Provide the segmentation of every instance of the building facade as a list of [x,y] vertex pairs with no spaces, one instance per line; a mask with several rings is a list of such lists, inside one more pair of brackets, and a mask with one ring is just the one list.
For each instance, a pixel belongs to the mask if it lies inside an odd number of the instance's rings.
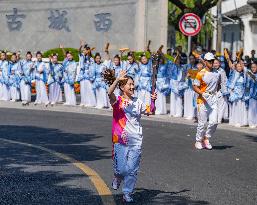
[[13,51],[18,50],[24,51],[29,50],[34,51],[39,50],[43,51],[57,47],[63,43],[65,47],[73,47],[78,48],[80,39],[84,39],[91,46],[100,51],[102,50],[106,42],[110,42],[110,49],[114,51],[122,47],[128,47],[132,50],[144,50],[147,41],[152,39],[152,45],[153,49],[157,49],[162,43],[166,48],[167,41],[168,13],[168,0],[71,0],[56,0],[52,1],[48,0],[0,0],[0,23],[1,27],[0,32],[1,39],[0,44],[0,49],[5,49]]
[[[257,27],[256,8],[254,4],[255,0],[222,0],[222,13],[223,17],[222,19],[223,23],[222,30],[223,35],[222,36],[222,48],[228,48],[234,55],[240,48],[244,48],[244,55],[250,55],[252,49],[257,49],[257,44],[254,42],[257,42]],[[215,6],[212,10],[212,14],[217,17],[217,9]],[[214,36],[213,41],[214,49],[216,44],[216,31],[214,31]]]

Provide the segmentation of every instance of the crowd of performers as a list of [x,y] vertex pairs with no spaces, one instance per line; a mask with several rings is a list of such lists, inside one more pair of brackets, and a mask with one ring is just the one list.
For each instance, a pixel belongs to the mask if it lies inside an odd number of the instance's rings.
[[[152,83],[152,59],[148,59],[146,55],[141,56],[139,62],[136,61],[132,51],[126,53],[127,60],[121,60],[125,50],[121,50],[120,55],[110,56],[107,47],[103,59],[99,52],[92,55],[90,46],[82,44],[79,50],[79,63],[75,62],[70,52],[65,52],[66,58],[62,63],[59,63],[57,54],[52,54],[49,58],[49,62],[42,61],[42,52],[37,52],[34,60],[31,52],[27,52],[25,59],[21,59],[16,53],[11,54],[11,59],[7,62],[7,57],[5,52],[1,52],[0,67],[0,100],[13,102],[21,100],[23,105],[28,105],[31,101],[31,84],[34,80],[36,84],[36,99],[34,105],[38,104],[53,105],[63,101],[62,89],[64,92],[65,101],[64,105],[77,105],[74,87],[74,82],[80,82],[81,101],[79,105],[84,106],[100,108],[106,108],[111,107],[107,95],[108,86],[104,80],[102,74],[104,70],[111,69],[115,71],[116,78],[121,70],[125,70],[129,76],[133,78],[135,83],[135,95],[145,103],[149,105],[151,101]],[[221,89],[217,92],[218,98],[218,124],[227,119],[231,125],[238,126],[242,126],[257,127],[257,85],[256,81],[257,71],[257,65],[255,61],[246,66],[242,60],[232,62],[228,56],[214,58],[213,67],[221,76]],[[155,103],[156,107],[155,114],[167,114],[167,107],[166,98],[170,95],[170,116],[177,117],[183,117],[187,119],[197,119],[197,98],[198,94],[194,91],[193,86],[197,73],[206,67],[205,63],[201,57],[194,54],[189,55],[189,64],[181,64],[182,59],[179,50],[175,54],[175,61],[167,60],[163,54],[161,56],[157,73],[156,89],[158,97]],[[225,62],[229,65],[230,71],[226,73]],[[115,89],[115,94],[119,95],[119,90]],[[49,89],[47,93],[46,84],[48,84]]]

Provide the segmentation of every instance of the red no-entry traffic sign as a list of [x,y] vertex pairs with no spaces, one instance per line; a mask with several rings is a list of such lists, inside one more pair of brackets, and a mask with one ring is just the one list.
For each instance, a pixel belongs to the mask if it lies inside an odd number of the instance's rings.
[[188,13],[184,15],[183,15],[179,22],[179,26],[180,30],[184,35],[189,36],[194,36],[198,34],[200,32],[202,24],[201,21],[200,17],[193,13]]

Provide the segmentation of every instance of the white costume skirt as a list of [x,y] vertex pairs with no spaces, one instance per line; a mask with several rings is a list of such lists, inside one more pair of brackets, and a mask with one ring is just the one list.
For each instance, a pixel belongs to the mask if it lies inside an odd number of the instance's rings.
[[107,108],[109,104],[108,102],[108,98],[106,89],[105,89],[101,87],[100,87],[96,89],[96,107],[99,108]]
[[155,102],[155,105],[156,109],[155,114],[160,115],[168,114],[167,113],[166,98],[166,96],[162,93],[158,91],[157,92],[157,98]]
[[20,99],[20,93],[18,88],[11,86],[10,89],[11,100],[14,101],[16,101]]
[[256,128],[257,126],[257,100],[253,99],[250,99],[249,102],[248,118],[249,122],[249,127],[254,128]]
[[31,102],[31,87],[28,83],[27,85],[24,80],[21,80],[20,85],[21,98],[22,102]]
[[146,105],[150,105],[151,103],[151,93],[146,90],[139,90],[138,93],[138,98]]
[[184,93],[184,118],[189,119],[187,120],[192,120],[196,115],[196,105],[195,107],[196,102],[194,102],[195,98],[195,92],[191,89],[186,89]]
[[233,102],[232,101],[230,115],[229,120],[229,124],[235,126],[239,127],[248,125],[248,111],[246,107],[246,103],[245,102],[241,100],[238,100]]
[[49,85],[49,99],[50,103],[55,104],[53,103],[62,102],[62,91],[60,86],[59,83],[55,82]]
[[229,116],[228,111],[228,101],[227,96],[219,95],[218,96],[218,102],[217,100],[218,104],[217,103],[218,107],[218,123],[221,123],[222,121],[222,119],[227,119],[229,118],[228,114]]
[[0,100],[3,100],[3,85],[4,84],[0,83]]
[[44,82],[40,80],[36,80],[36,99],[35,103],[39,104],[44,103],[44,104],[48,104],[49,102],[47,94],[46,86]]
[[8,85],[4,84],[2,86],[2,100],[5,101],[9,101],[10,99],[10,90]]
[[96,98],[95,93],[94,91],[92,82],[89,80],[82,80],[80,83],[80,88],[81,100],[81,104],[87,106],[93,107],[96,106]]
[[75,106],[76,104],[76,97],[74,87],[66,83],[64,84],[64,88],[65,100],[66,100],[65,104],[67,105],[71,105]]
[[182,97],[172,92],[171,91],[170,98],[170,116],[178,117],[182,117],[183,112],[183,108]]

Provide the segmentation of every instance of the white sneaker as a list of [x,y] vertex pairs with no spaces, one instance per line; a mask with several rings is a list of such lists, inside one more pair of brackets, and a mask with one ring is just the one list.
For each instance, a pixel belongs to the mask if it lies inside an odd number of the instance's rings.
[[120,186],[121,181],[119,181],[121,180],[116,177],[115,176],[112,182],[112,187],[114,190],[118,190]]
[[132,197],[131,198],[130,194],[124,194],[123,196],[123,200],[127,203],[133,203],[134,201]]
[[208,139],[205,139],[203,143],[204,147],[205,148],[209,150],[213,149],[212,148],[212,145],[210,143]]
[[195,148],[199,150],[202,150],[204,147],[202,142],[200,141],[196,141],[195,144]]

